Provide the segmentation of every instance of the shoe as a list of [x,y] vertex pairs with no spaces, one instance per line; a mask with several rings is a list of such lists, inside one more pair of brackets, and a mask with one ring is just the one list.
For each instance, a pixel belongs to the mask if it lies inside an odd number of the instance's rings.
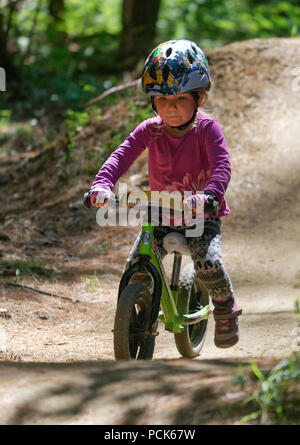
[[215,345],[219,348],[228,348],[234,346],[239,340],[239,322],[237,317],[242,314],[242,309],[237,309],[234,304],[230,309],[223,310],[219,309],[214,309],[213,313],[215,321],[215,335],[214,339]]

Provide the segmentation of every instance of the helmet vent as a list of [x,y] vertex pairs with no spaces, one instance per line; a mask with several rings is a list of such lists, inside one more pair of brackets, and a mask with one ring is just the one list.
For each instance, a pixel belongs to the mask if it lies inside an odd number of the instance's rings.
[[187,57],[190,63],[193,64],[193,63],[195,59],[194,58],[190,53],[191,52],[187,52]]
[[166,52],[166,56],[169,57],[172,53],[173,49],[171,47],[169,48],[168,48]]
[[168,64],[166,63],[163,68],[162,71],[163,80],[166,81],[167,81],[169,76],[170,70],[170,68]]
[[152,79],[157,80],[157,77],[155,68],[153,64],[152,64],[149,69],[149,73]]

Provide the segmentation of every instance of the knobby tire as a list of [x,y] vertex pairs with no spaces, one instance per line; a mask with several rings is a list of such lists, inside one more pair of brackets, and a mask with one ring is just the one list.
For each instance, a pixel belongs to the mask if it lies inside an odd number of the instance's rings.
[[[189,264],[184,269],[180,277],[177,307],[180,314],[192,313],[209,304],[209,297],[205,286],[195,276],[193,264]],[[198,356],[204,344],[206,333],[208,320],[206,319],[194,324],[185,326],[183,331],[178,334],[174,334],[176,346],[179,353],[186,358],[193,358]]]
[[152,359],[154,351],[155,342],[155,338],[148,334],[151,320],[152,302],[152,296],[148,288],[143,283],[134,283],[126,286],[122,292],[118,301],[115,318],[114,329],[114,351],[116,360],[145,359]]

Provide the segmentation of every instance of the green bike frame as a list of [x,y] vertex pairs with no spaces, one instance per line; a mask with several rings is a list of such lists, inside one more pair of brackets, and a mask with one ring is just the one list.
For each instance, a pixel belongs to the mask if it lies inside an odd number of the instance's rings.
[[165,329],[174,333],[179,333],[183,331],[185,325],[193,324],[205,319],[210,315],[211,311],[208,304],[200,310],[191,314],[178,314],[177,305],[178,292],[177,288],[171,290],[166,278],[163,266],[159,256],[156,253],[156,249],[153,249],[154,231],[154,226],[150,223],[143,223],[141,237],[139,247],[139,257],[146,257],[148,261],[152,264],[160,276],[162,285],[161,294],[161,298],[160,305],[163,312],[159,314],[159,318],[165,325]]

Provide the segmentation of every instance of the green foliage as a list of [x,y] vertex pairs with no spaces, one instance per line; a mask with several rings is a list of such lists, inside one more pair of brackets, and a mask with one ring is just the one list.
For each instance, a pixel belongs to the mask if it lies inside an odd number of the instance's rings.
[[11,261],[11,262],[6,264],[6,267],[13,269],[15,271],[16,281],[23,277],[29,277],[27,278],[37,279],[38,276],[51,277],[53,273],[53,269],[47,269],[43,263],[36,257],[29,257],[24,260],[19,259]]
[[300,312],[300,302],[298,297],[295,302],[295,306],[296,316],[299,320]]
[[234,376],[230,383],[232,385],[238,385],[243,389],[245,386],[245,377],[244,379],[245,368],[243,365],[239,364],[237,368]]
[[9,125],[11,118],[11,114],[12,114],[11,110],[7,109],[4,109],[0,110],[0,126],[4,126]]
[[65,121],[65,127],[70,140],[70,144],[66,147],[66,151],[64,161],[69,161],[71,157],[71,152],[76,149],[74,138],[82,129],[85,126],[89,120],[89,114],[86,112],[82,112],[71,110],[67,110],[67,117]]
[[163,0],[158,23],[157,41],[167,40],[171,38],[187,38],[197,41],[202,47],[214,47],[235,41],[256,38],[287,37],[299,35],[300,25],[300,11],[299,2],[295,0],[287,1],[270,0],[262,2],[247,0],[227,0],[223,2],[216,0],[199,0],[192,2],[188,0],[178,0],[175,7],[173,0]]
[[68,109],[70,110],[67,110],[67,118],[65,121],[65,126],[72,145],[73,145],[74,138],[79,131],[85,126],[89,119],[89,114],[86,112],[81,112],[72,110]]
[[[55,20],[49,13],[48,0],[28,0],[23,2],[11,13],[10,2],[5,2],[1,10],[4,26],[10,22],[8,47],[21,80],[18,86],[18,93],[22,99],[21,109],[29,112],[42,106],[53,109],[78,109],[89,100],[112,86],[110,79],[114,75],[113,84],[119,83],[120,70],[122,66],[118,49],[122,30],[122,0],[112,0],[108,2],[101,0],[64,0],[65,8],[61,15],[61,20]],[[284,1],[270,0],[259,2],[252,0],[227,0],[223,2],[216,0],[161,0],[156,34],[153,38],[153,45],[161,41],[177,38],[187,38],[197,41],[199,45],[205,48],[218,46],[241,39],[299,36],[300,24],[300,7],[297,0]],[[8,92],[1,94],[2,102],[9,102],[11,93],[8,86]],[[11,80],[7,78],[8,85]]]
[[[259,386],[244,402],[245,404],[252,403],[259,408],[241,419],[240,424],[243,424],[252,420],[258,421],[262,424],[266,423],[279,424],[300,424],[300,365],[299,342],[299,336],[296,340],[296,348],[293,348],[294,352],[290,357],[282,360],[268,373],[261,371],[256,363],[252,363],[252,372],[259,382]],[[300,328],[300,308],[298,297],[295,302],[295,313],[298,327],[294,328],[297,336]],[[244,387],[245,382],[239,367],[231,384],[238,384]]]
[[104,31],[111,35],[117,35],[121,30],[121,2],[118,0],[110,0],[109,2],[101,0],[96,1],[94,0],[86,0],[83,2],[80,0],[68,0],[66,3],[66,12],[64,17],[66,24],[64,31],[72,35],[92,35]]
[[[95,270],[94,273],[91,275],[87,277],[81,277],[81,282],[86,284],[88,288],[91,293],[99,293],[99,287],[103,281],[104,280],[99,279]],[[91,254],[103,254],[103,252],[101,251],[99,252],[95,251],[91,251]]]
[[245,423],[253,419],[260,419],[261,423],[266,423],[283,424],[292,423],[299,424],[300,407],[299,403],[300,391],[300,358],[295,355],[287,359],[282,360],[279,364],[274,367],[267,376],[258,367],[256,363],[252,363],[252,371],[259,381],[260,385],[245,401],[245,403],[254,402],[258,405],[259,409],[244,417],[240,423]]
[[1,110],[0,111],[0,152],[4,152],[5,150],[3,146],[9,139],[8,133],[11,120],[11,110],[5,109]]

